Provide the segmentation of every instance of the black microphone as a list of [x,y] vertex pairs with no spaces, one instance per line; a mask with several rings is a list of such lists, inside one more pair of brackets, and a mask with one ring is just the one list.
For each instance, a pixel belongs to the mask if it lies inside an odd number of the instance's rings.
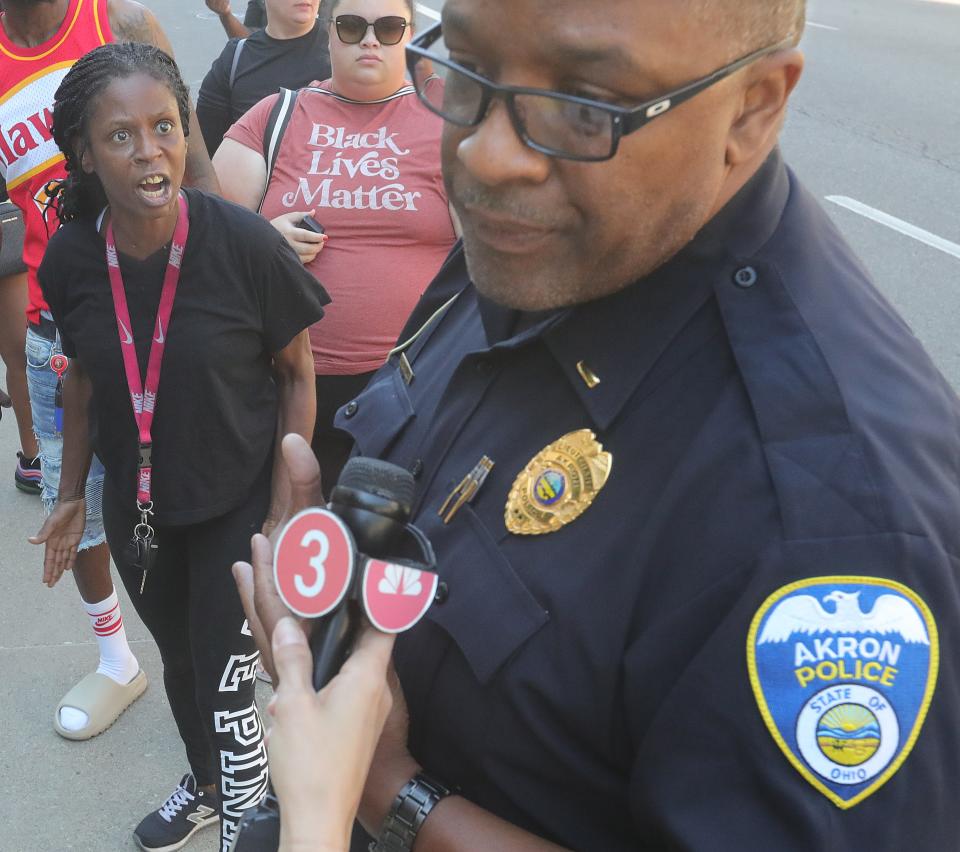
[[[413,476],[405,469],[384,461],[363,457],[354,457],[347,462],[332,492],[328,510],[342,519],[350,531],[360,553],[375,558],[388,558],[408,530],[406,523],[410,517],[415,486]],[[317,624],[309,640],[314,662],[313,685],[318,692],[340,671],[362,623],[362,613],[358,602],[348,594],[337,608]],[[269,784],[262,803],[245,811],[230,847],[231,852],[276,852],[279,847],[280,821],[279,803]]]
[[[353,535],[358,550],[365,555],[376,558],[387,557],[400,540],[411,512],[415,483],[409,471],[391,463],[366,457],[354,457],[347,462],[331,495],[328,509],[342,519]],[[362,621],[359,605],[355,600],[348,599],[313,630],[310,640],[314,661],[314,688],[319,692],[341,668]]]

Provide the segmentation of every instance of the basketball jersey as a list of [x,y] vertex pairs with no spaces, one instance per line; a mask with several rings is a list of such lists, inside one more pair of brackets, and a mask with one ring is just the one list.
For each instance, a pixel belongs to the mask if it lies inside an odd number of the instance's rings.
[[28,320],[39,323],[41,310],[46,310],[36,273],[49,239],[59,226],[55,211],[47,206],[46,186],[50,181],[65,178],[64,158],[53,139],[50,131],[55,92],[75,61],[94,48],[113,40],[107,12],[107,0],[70,0],[65,17],[56,34],[43,44],[30,48],[15,45],[7,36],[5,27],[0,27],[0,172],[5,180],[10,199],[23,211],[25,230],[23,260],[27,267],[29,295]]

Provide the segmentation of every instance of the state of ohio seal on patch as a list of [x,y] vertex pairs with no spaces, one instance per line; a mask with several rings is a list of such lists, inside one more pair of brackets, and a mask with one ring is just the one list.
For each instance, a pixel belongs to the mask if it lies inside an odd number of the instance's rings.
[[752,621],[747,644],[749,676],[762,717],[775,741],[795,768],[814,787],[842,809],[851,808],[878,790],[901,766],[919,736],[935,687],[939,661],[938,630],[928,606],[914,591],[899,583],[882,578],[858,576],[827,576],[803,580],[778,589],[763,603]]

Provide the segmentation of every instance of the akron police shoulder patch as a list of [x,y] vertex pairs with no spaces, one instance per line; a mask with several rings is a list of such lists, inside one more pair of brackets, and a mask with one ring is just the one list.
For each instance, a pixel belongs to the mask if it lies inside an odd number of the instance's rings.
[[747,644],[749,677],[765,724],[788,760],[812,786],[842,809],[849,809],[875,792],[897,771],[912,749],[923,725],[936,683],[939,660],[938,631],[929,608],[917,594],[902,584],[881,578],[852,576],[830,576],[807,579],[782,587],[765,600],[752,621]]

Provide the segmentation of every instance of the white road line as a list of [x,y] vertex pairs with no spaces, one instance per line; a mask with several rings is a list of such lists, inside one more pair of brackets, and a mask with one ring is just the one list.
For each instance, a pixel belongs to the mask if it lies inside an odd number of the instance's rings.
[[806,21],[806,26],[833,31],[839,31],[838,27],[831,26],[810,21]]
[[416,11],[428,18],[438,22],[441,18],[440,12],[421,3],[416,3],[415,6]]
[[960,244],[952,242],[900,219],[845,196],[827,196],[826,200],[885,226],[954,257],[960,259]]

